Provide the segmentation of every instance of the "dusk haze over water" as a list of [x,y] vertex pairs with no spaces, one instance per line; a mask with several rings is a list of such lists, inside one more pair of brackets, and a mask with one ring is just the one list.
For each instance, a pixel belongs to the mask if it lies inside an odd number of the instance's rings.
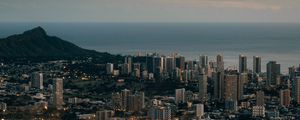
[[209,55],[211,60],[214,59],[217,54],[223,54],[225,59],[226,66],[238,67],[238,55],[243,54],[249,57],[249,66],[252,66],[251,57],[257,55],[262,57],[262,68],[264,72],[266,69],[265,64],[271,60],[275,60],[282,64],[282,72],[288,72],[288,67],[298,65],[300,58],[300,47],[298,47],[300,43],[300,24],[292,23],[282,23],[278,24],[272,23],[243,23],[245,24],[239,23],[3,23],[1,25],[0,31],[4,31],[0,35],[2,38],[14,33],[20,33],[35,26],[40,25],[46,28],[50,35],[57,35],[78,45],[85,48],[117,54],[128,55],[126,54],[135,55],[139,52],[143,54],[156,52],[168,55],[176,52],[185,56],[190,60],[197,60],[199,55],[204,54]]

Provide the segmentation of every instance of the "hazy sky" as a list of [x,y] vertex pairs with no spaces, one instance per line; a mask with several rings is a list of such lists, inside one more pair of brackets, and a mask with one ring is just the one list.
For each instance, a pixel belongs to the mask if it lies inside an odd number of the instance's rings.
[[0,0],[0,21],[5,22],[11,21],[16,22],[93,22],[300,22],[300,0]]

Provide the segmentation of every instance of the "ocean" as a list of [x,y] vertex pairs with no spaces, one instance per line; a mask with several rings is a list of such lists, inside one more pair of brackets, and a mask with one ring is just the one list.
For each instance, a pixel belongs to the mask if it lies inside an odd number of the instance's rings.
[[43,27],[50,36],[57,36],[63,39],[71,42],[81,47],[109,53],[126,55],[128,54],[133,55],[139,52],[144,53],[151,53],[156,52],[168,55],[175,52],[179,53],[191,60],[197,60],[199,55],[203,54],[208,55],[210,60],[214,60],[217,54],[223,54],[224,56],[225,66],[233,68],[238,66],[238,58],[239,54],[245,54],[248,58],[248,68],[252,70],[252,56],[262,56],[262,68],[265,72],[267,62],[273,60],[281,64],[282,72],[287,73],[287,68],[291,66],[299,66],[300,62],[300,24],[284,23],[0,23],[0,38],[3,38],[13,34],[19,33],[37,26]]

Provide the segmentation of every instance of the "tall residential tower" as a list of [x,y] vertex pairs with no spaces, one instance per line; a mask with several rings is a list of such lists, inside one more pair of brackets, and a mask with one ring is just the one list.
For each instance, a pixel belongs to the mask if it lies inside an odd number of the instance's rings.
[[247,72],[247,57],[244,55],[240,55],[239,58],[239,71],[240,73],[244,73]]
[[260,73],[261,73],[261,57],[257,56],[253,56],[253,73],[257,74]]

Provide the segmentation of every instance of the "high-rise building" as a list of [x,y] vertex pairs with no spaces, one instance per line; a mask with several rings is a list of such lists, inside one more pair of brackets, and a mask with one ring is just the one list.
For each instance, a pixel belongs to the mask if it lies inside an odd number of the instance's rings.
[[253,106],[252,109],[252,117],[265,117],[265,107],[263,106]]
[[183,82],[187,82],[191,80],[192,80],[192,70],[184,70],[183,73],[183,80],[182,78]]
[[207,89],[207,84],[208,86],[207,79],[207,75],[203,74],[198,74],[200,75],[196,75],[198,76],[199,86],[199,97],[201,101],[205,101],[208,100]]
[[247,72],[247,57],[244,55],[239,55],[239,71],[240,73],[244,73]]
[[293,98],[295,99],[298,104],[300,104],[300,77],[296,77],[295,80],[295,84],[294,88],[295,86],[294,91],[295,89],[294,93],[294,97]]
[[200,58],[199,63],[199,67],[202,68],[207,68],[208,66],[208,56],[206,55],[201,55]]
[[238,90],[237,89],[238,93],[237,92],[238,96],[238,100],[241,100],[243,96],[244,90],[244,86],[248,81],[248,74],[246,73],[240,73],[239,75],[238,84],[238,88],[237,86]]
[[122,107],[122,97],[120,93],[118,92],[116,93],[112,93],[112,105],[114,110],[117,111],[123,110]]
[[176,63],[176,67],[180,69],[180,70],[184,70],[185,64],[185,57],[181,56],[179,56],[175,58]]
[[218,67],[217,62],[216,62],[212,60],[210,61],[209,62],[209,68],[214,69],[215,72],[217,67]]
[[168,107],[154,106],[150,108],[148,114],[150,120],[169,120],[173,119],[171,117],[171,109]]
[[236,75],[225,75],[225,91],[224,95],[225,95],[224,97],[226,101],[230,101],[237,102],[238,98],[238,83],[237,85],[238,81],[237,83],[238,79],[238,76]]
[[32,87],[39,89],[43,89],[43,73],[38,72],[34,72],[32,75]]
[[297,68],[293,66],[294,67],[290,67],[288,68],[289,70],[289,76],[291,80],[294,80],[295,76],[295,73],[298,71],[296,70]]
[[253,56],[253,73],[257,74],[260,73],[261,73],[261,57],[257,56]]
[[153,69],[154,77],[156,78],[160,77],[163,71],[164,67],[164,58],[160,56],[157,56],[153,57]]
[[195,61],[187,61],[186,65],[186,69],[189,70],[194,70],[195,69],[194,62]]
[[280,69],[280,64],[277,64],[276,61],[271,61],[267,63],[267,85],[273,87],[271,86],[276,86],[278,84],[277,81],[278,77],[280,77],[280,72],[281,74]]
[[104,110],[102,111],[97,111],[96,114],[96,120],[107,120],[113,117],[114,115],[114,111],[110,110]]
[[185,103],[185,88],[180,88],[182,89],[176,89],[175,92],[175,98],[176,104],[181,103]]
[[223,55],[217,55],[216,59],[217,61],[217,71],[219,72],[223,72],[224,70],[224,66]]
[[153,73],[154,71],[154,60],[153,56],[147,56],[146,58],[146,62],[147,70],[149,73]]
[[125,63],[129,64],[128,65],[128,72],[131,73],[132,71],[132,57],[130,56],[126,56],[125,59]]
[[53,82],[54,86],[53,84],[54,89],[53,94],[54,94],[54,98],[53,103],[54,101],[54,107],[59,110],[63,108],[63,79],[59,78],[56,78],[56,80],[55,78]]
[[141,64],[139,63],[134,63],[133,65],[133,69],[137,69],[142,70],[141,68]]
[[141,78],[141,73],[139,69],[134,69],[134,76],[137,78]]
[[112,103],[114,110],[119,111],[126,111],[135,112],[139,111],[143,109],[145,105],[144,104],[144,92],[137,92],[134,94],[132,94],[130,90],[126,89],[123,89],[120,94],[117,92],[112,94]]
[[205,74],[210,78],[212,77],[212,74],[215,70],[215,66],[214,68],[215,62],[210,61],[208,66],[205,70]]
[[170,74],[172,74],[174,72],[175,68],[175,61],[174,57],[166,57],[165,60],[166,66],[165,64],[166,69],[165,67],[167,73]]
[[182,81],[183,80],[182,75],[183,71],[181,69],[177,68],[175,70],[175,79]]
[[130,73],[130,64],[126,63],[122,64],[121,65],[121,74],[125,75],[129,75]]
[[134,75],[135,77],[140,78],[141,76],[141,64],[139,63],[134,63],[133,65]]
[[127,89],[125,89],[121,91],[121,100],[122,98],[121,110],[126,111],[127,111],[129,107],[128,103],[128,99],[131,94],[131,91]]
[[290,105],[291,100],[290,91],[289,89],[284,89],[286,90],[280,90],[280,105],[282,106],[289,107]]
[[218,101],[224,100],[225,85],[224,82],[224,60],[223,55],[219,54],[218,54],[216,58],[217,68],[216,67],[216,72],[212,74],[214,75],[212,76],[214,81],[214,99],[220,100]]
[[264,91],[257,91],[256,94],[256,106],[264,106],[264,100],[265,94],[264,96]]
[[204,105],[202,104],[195,104],[195,116],[198,118],[202,118],[200,117],[204,116]]
[[143,109],[144,107],[144,92],[139,92],[132,95],[129,95],[128,98],[128,111],[135,112],[137,112]]
[[298,83],[299,84],[300,83],[297,79],[297,77],[300,77],[300,70],[299,72],[298,68],[292,67],[290,68],[289,69],[289,74],[290,82],[292,83],[290,83],[292,90],[291,92],[292,96],[293,99],[296,100],[297,87],[299,87]]
[[114,68],[112,63],[107,63],[106,66],[106,73],[109,75],[113,74],[113,72]]
[[224,91],[224,72],[214,72],[212,77],[214,85],[214,92],[213,97],[216,101],[217,100],[221,101],[223,99]]

